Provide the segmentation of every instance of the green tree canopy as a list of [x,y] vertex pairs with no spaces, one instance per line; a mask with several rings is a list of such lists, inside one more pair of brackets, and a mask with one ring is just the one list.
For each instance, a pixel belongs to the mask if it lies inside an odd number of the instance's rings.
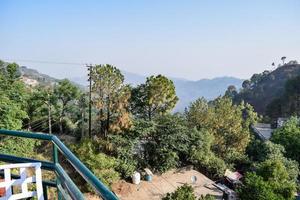
[[296,185],[295,178],[291,179],[288,173],[287,169],[281,160],[275,159],[269,159],[259,164],[257,167],[256,173],[252,172],[246,174],[244,184],[240,190],[239,195],[241,199],[250,200],[258,199],[275,200],[284,200],[282,199],[290,200],[294,199],[294,197],[296,190]]
[[132,111],[136,116],[141,117],[145,119],[152,120],[152,118],[158,115],[164,114],[172,110],[175,106],[178,100],[178,98],[176,95],[175,87],[172,81],[164,76],[160,75],[156,76],[152,76],[147,78],[146,83],[138,86],[132,90],[132,96],[131,103]]
[[299,116],[300,114],[300,76],[297,76],[297,77],[290,79],[286,81],[284,91],[282,95],[277,98],[273,99],[273,101],[267,105],[266,114],[270,117],[274,119],[275,119],[279,117],[289,117],[294,115]]
[[93,99],[93,103],[98,111],[98,120],[100,123],[99,125],[101,134],[106,137],[109,132],[118,133],[125,129],[128,129],[131,125],[131,118],[129,112],[128,113],[129,107],[130,91],[128,86],[124,84],[124,77],[119,69],[111,65],[106,64],[104,65],[98,65],[93,68],[91,74],[93,85],[92,84]]
[[186,112],[187,119],[190,127],[203,128],[205,129],[214,136],[214,144],[213,148],[215,153],[221,158],[226,159],[234,152],[238,153],[243,154],[250,140],[250,129],[249,125],[255,122],[258,118],[252,107],[248,104],[244,104],[243,102],[239,105],[234,105],[231,99],[227,97],[220,97],[215,100],[209,104],[203,99],[199,99],[192,103],[189,108]]
[[231,99],[235,99],[238,93],[238,92],[235,86],[233,85],[229,85],[231,86],[228,86],[227,90],[225,92],[225,96],[231,98]]
[[271,139],[274,143],[281,144],[285,149],[285,155],[289,158],[293,159],[300,163],[300,125],[299,118],[295,117],[293,117],[288,121],[281,127],[275,130],[273,134],[272,135]]
[[25,104],[27,96],[26,93],[25,86],[20,79],[20,75],[18,71],[19,66],[14,63],[5,65],[2,61],[0,68],[0,128],[7,129],[18,130],[22,128],[22,121],[27,118],[27,114],[25,110]]
[[66,79],[59,81],[58,85],[56,85],[54,89],[54,93],[58,100],[57,108],[58,112],[59,126],[59,130],[60,134],[62,134],[64,130],[63,129],[63,121],[66,116],[66,112],[68,111],[69,106],[71,102],[75,102],[78,98],[80,94],[79,88]]

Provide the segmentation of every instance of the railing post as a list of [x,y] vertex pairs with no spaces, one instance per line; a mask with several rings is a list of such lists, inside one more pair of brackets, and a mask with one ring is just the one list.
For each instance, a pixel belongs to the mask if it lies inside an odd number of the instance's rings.
[[48,189],[46,185],[43,184],[43,192],[44,200],[48,200],[48,193],[47,189]]
[[[54,164],[59,163],[58,154],[58,150],[55,144],[53,144],[53,162]],[[59,189],[58,188],[57,186],[57,193],[58,197],[57,195],[58,200],[62,200],[62,194],[61,194]],[[56,184],[59,185],[60,183],[59,177],[56,175]]]
[[58,156],[58,150],[55,144],[53,144],[53,162],[54,164],[59,163]]

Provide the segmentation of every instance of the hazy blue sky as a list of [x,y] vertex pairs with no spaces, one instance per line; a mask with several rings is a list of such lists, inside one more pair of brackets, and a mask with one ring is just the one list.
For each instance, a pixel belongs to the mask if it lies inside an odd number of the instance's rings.
[[[208,78],[225,75],[246,78],[265,69],[270,69],[273,61],[278,65],[281,56],[286,56],[288,60],[293,59],[300,61],[300,0],[253,0],[249,1],[239,0],[197,0],[193,1],[159,0],[118,0],[73,1],[0,0],[0,59],[27,59],[66,62],[99,63],[111,63],[123,70],[147,75],[161,73],[171,76],[193,79]],[[84,67],[52,64],[39,64],[20,62],[19,63],[36,68],[41,71],[59,77],[84,75]]]

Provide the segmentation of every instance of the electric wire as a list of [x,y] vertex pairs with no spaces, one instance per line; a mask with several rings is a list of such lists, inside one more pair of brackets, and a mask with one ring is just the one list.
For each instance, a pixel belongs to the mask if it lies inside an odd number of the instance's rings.
[[85,63],[69,62],[53,61],[40,60],[28,59],[3,59],[4,61],[9,62],[24,62],[33,63],[50,64],[67,65],[74,65],[72,66],[76,65],[79,66],[86,65]]

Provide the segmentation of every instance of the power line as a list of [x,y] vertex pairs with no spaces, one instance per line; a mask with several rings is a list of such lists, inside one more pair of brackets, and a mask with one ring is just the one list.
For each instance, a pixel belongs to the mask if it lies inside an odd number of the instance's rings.
[[[85,65],[88,69],[89,73],[88,72],[89,80],[88,78],[89,84],[89,136],[91,139],[91,102],[92,84],[92,80],[91,76],[92,70],[93,65],[92,64],[88,64],[72,62],[67,62],[49,61],[42,60],[24,59],[3,59],[4,61],[9,62],[23,62],[34,63],[51,64],[66,65],[70,65],[75,66],[73,65],[81,66]],[[42,125],[41,123],[40,127]],[[45,130],[44,128],[43,130]],[[49,132],[51,132],[50,130]]]
[[23,125],[23,127],[26,127],[31,124],[38,124],[42,121],[46,119],[43,119],[44,117],[41,118],[31,122],[27,122],[29,123]]
[[51,64],[67,65],[78,65],[76,66],[81,65],[79,66],[85,65],[84,63],[68,62],[51,61],[40,60],[26,59],[25,59],[3,59],[4,61],[11,62],[21,62],[36,63]]
[[39,120],[31,123],[28,123],[28,124],[23,126],[23,127],[27,127],[29,124],[33,125],[31,127],[31,129],[39,128],[38,127],[43,125],[43,124],[47,122],[48,119],[44,119],[40,121]]
[[[38,131],[44,133],[44,130],[45,132],[48,128],[49,130],[49,127],[47,127],[45,128],[40,131]],[[60,123],[59,121],[52,123],[51,127],[52,126],[55,124],[56,125]],[[49,135],[49,132],[48,133]],[[51,134],[51,133],[50,132],[50,134]]]

